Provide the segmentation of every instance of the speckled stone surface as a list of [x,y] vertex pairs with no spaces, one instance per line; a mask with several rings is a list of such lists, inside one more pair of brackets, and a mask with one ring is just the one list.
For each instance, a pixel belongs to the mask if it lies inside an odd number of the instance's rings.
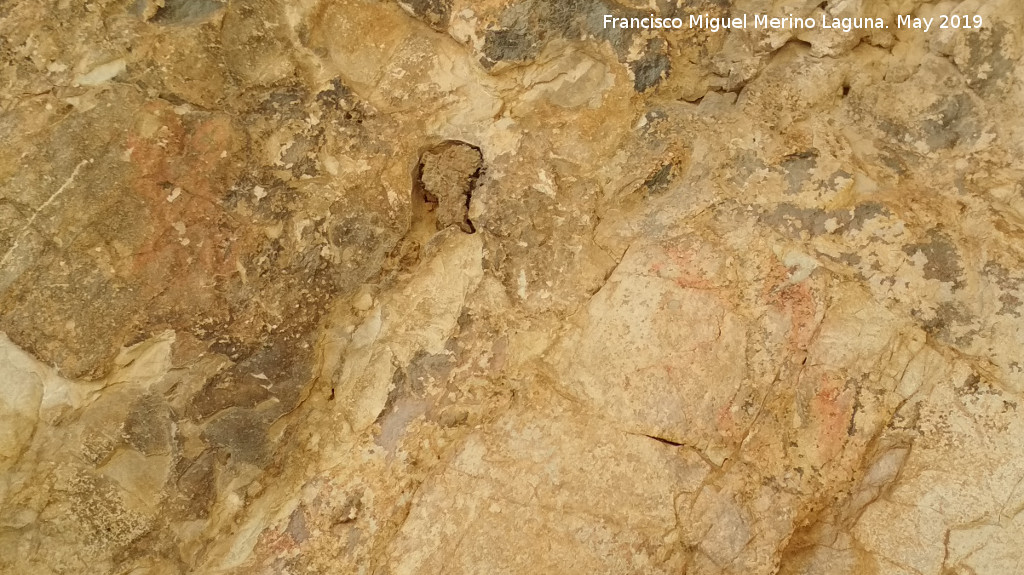
[[[692,0],[686,1],[376,0],[19,0],[0,4],[0,565],[3,574],[659,574],[1013,575],[1024,568],[1024,68],[1024,5],[1014,0]],[[605,27],[602,17],[654,14],[670,17],[789,14],[811,17],[980,15],[981,29],[642,30]]]

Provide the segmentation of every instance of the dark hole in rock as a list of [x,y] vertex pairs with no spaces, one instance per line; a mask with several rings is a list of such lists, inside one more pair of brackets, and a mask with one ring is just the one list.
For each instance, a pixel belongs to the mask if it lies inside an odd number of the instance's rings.
[[476,230],[468,215],[473,192],[484,169],[482,153],[478,147],[458,140],[446,140],[424,151],[417,166],[413,184],[413,210],[414,226],[433,226],[434,232],[455,224],[465,233],[474,234]]

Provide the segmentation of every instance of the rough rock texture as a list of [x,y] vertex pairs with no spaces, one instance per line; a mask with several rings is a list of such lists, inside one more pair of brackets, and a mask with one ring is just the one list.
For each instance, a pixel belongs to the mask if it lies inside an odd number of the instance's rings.
[[[1015,574],[1024,569],[1024,83],[1024,5],[1016,0],[704,0],[643,2],[602,0],[253,0],[15,0],[0,4],[0,469],[0,572],[15,574],[482,574]],[[981,30],[640,31],[603,28],[602,15],[648,15],[761,13],[829,16],[980,14]]]

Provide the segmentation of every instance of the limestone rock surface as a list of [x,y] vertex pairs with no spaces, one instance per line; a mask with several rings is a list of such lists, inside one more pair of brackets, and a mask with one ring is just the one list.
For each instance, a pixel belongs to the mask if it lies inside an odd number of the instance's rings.
[[[1024,31],[1024,4],[1014,0],[657,0],[408,0],[13,0],[0,8],[0,574],[29,574],[681,574],[1014,575],[1024,569]],[[759,14],[836,18],[878,16],[888,29],[639,30],[607,27],[603,16],[640,17]],[[897,16],[978,15],[980,29],[896,28]]]

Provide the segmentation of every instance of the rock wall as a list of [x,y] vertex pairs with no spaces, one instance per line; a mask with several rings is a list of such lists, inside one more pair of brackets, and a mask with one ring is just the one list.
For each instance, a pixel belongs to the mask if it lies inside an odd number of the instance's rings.
[[[537,574],[1015,574],[1024,566],[1024,150],[1024,5],[1014,0],[621,0],[294,0],[17,0],[0,5],[0,493],[0,572],[15,574]],[[755,14],[884,18],[885,29],[627,29],[606,27],[603,16],[642,17],[655,12],[667,17]],[[981,29],[896,28],[897,17],[952,15],[981,16]]]

